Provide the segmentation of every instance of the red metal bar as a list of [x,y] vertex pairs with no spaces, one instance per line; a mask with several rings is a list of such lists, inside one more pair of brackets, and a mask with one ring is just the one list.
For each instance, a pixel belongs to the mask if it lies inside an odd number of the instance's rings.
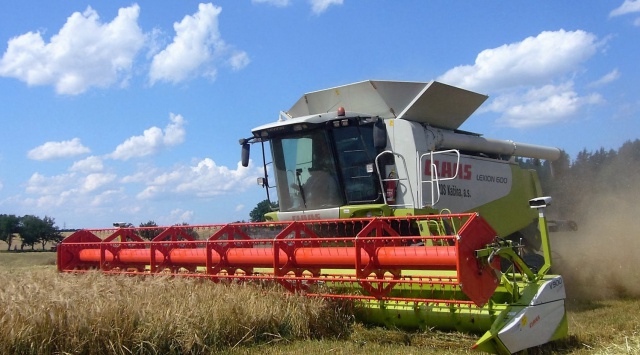
[[[455,247],[447,246],[425,247],[403,247],[380,247],[374,250],[373,258],[380,267],[422,270],[454,270],[456,266],[456,256]],[[302,247],[294,250],[292,257],[298,267],[305,268],[315,268],[340,269],[353,268],[356,250],[349,247],[328,247],[306,248]],[[243,267],[248,266],[260,268],[272,267],[274,262],[274,248],[229,248],[224,257],[229,265],[235,267]],[[176,249],[169,250],[168,260],[171,264],[204,266],[206,259],[206,248]],[[153,255],[150,249],[123,249],[117,252],[118,258],[121,263],[150,265],[152,255],[157,259],[164,259],[165,255],[157,249]],[[83,262],[101,262],[100,249],[81,249],[78,254],[79,260]],[[288,256],[284,251],[279,250],[278,266],[282,268],[286,263]],[[114,254],[109,250],[105,250],[105,261],[114,262]],[[219,263],[222,257],[213,251],[210,259],[215,263]]]

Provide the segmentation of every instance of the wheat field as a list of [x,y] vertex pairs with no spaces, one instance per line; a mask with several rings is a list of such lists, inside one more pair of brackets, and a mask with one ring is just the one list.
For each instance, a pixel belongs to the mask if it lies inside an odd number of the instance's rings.
[[[429,330],[413,331],[368,327],[353,320],[351,305],[286,294],[281,288],[250,285],[220,285],[207,280],[161,277],[106,276],[96,272],[76,275],[58,273],[55,268],[55,252],[16,253],[0,252],[0,302],[3,306],[0,316],[0,354],[305,354],[471,354],[470,346],[477,340],[477,335]],[[640,354],[640,299],[634,294],[623,293],[621,297],[599,297],[570,294],[567,302],[570,336],[566,339],[528,350],[528,354]]]
[[43,354],[62,353],[85,354],[158,354],[211,353],[253,343],[266,343],[284,338],[291,339],[314,339],[335,338],[347,333],[348,319],[340,320],[348,313],[319,299],[311,299],[293,295],[286,295],[276,287],[265,288],[249,285],[217,285],[209,281],[181,278],[157,277],[144,278],[121,276],[108,277],[95,272],[80,275],[60,274],[50,267],[39,268],[35,267],[0,273],[0,303],[6,306],[0,321],[0,354]]

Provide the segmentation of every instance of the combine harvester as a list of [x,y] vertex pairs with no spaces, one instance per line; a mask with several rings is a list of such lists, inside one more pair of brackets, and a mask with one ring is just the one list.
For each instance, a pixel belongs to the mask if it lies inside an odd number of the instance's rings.
[[[264,173],[258,180],[270,196],[270,173],[277,191],[278,209],[265,215],[267,222],[198,226],[176,226],[164,228],[152,241],[143,241],[144,228],[120,228],[109,230],[103,240],[95,230],[81,230],[65,239],[58,247],[58,268],[62,273],[98,269],[105,273],[166,274],[208,278],[217,282],[264,281],[278,282],[288,290],[316,297],[354,300],[359,318],[366,322],[404,328],[432,328],[484,333],[473,348],[491,353],[512,353],[568,336],[563,277],[550,274],[551,252],[544,210],[551,198],[543,197],[536,172],[520,168],[515,157],[555,160],[561,155],[559,149],[487,138],[457,129],[488,97],[437,82],[366,81],[306,94],[288,112],[282,112],[277,122],[254,128],[252,138],[242,139],[242,163],[248,166],[250,144],[261,143]],[[266,160],[265,142],[269,142],[270,161]]]

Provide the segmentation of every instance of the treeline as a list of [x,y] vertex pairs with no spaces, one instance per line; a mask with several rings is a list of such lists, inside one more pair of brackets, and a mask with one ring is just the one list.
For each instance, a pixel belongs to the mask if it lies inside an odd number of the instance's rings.
[[[19,236],[22,242],[19,249],[23,251],[25,247],[30,247],[34,251],[35,245],[40,244],[43,251],[47,243],[51,243],[55,245],[63,239],[62,231],[56,226],[53,218],[46,216],[43,218],[31,215],[20,216],[4,214],[0,214],[0,240],[5,242],[8,250],[16,249],[15,237]],[[159,227],[153,220],[147,222],[141,223],[135,233],[143,239],[151,240],[157,236],[167,228]],[[181,223],[173,225],[180,227],[184,233],[196,239],[198,238],[197,232],[186,223]],[[132,228],[135,226],[130,223],[120,223],[113,227],[126,228]]]
[[46,216],[43,218],[31,215],[19,216],[14,215],[0,214],[0,239],[8,244],[7,250],[11,250],[13,239],[16,234],[20,235],[22,241],[21,246],[22,251],[25,246],[29,247],[33,250],[36,244],[41,244],[43,250],[48,242],[57,243],[63,239],[59,229],[55,224],[55,220],[53,218]]
[[[142,239],[151,240],[159,235],[167,228],[159,227],[155,221],[150,220],[150,221],[143,223],[139,225],[140,228],[136,230],[136,234],[142,238]],[[193,228],[189,227],[188,223],[183,222],[183,223],[174,224],[173,227],[180,227],[184,234],[188,235],[195,239],[198,239],[198,234]],[[122,226],[120,227],[128,227],[130,228],[134,226],[128,222],[128,225]]]
[[[553,202],[549,210],[559,218],[574,219],[589,208],[597,208],[606,209],[612,206],[596,206],[603,198],[613,197],[620,201],[629,202],[639,197],[640,191],[640,140],[627,141],[617,150],[606,150],[602,148],[596,151],[590,152],[583,148],[572,162],[567,154],[563,152],[561,158],[553,162],[540,162],[534,159],[524,159],[520,160],[521,165],[538,171],[544,193],[553,197]],[[615,200],[611,198],[607,201]]]

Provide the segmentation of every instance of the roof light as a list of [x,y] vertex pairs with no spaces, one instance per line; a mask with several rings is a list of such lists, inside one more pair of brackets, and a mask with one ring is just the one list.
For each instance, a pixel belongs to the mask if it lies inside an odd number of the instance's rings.
[[339,107],[337,111],[337,115],[340,116],[345,116],[345,108],[343,107]]

